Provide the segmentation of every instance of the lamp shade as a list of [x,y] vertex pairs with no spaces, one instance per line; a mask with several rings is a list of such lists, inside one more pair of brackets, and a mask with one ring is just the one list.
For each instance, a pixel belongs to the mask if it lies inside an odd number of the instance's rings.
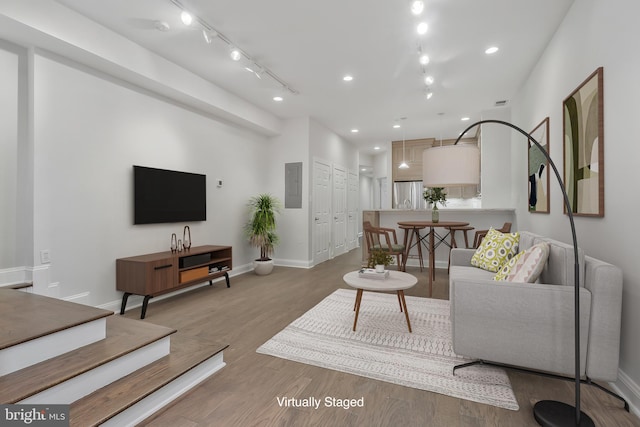
[[479,150],[476,146],[466,145],[449,145],[429,148],[423,151],[423,183],[424,187],[444,187],[468,185],[477,185],[479,182],[479,173],[480,155]]

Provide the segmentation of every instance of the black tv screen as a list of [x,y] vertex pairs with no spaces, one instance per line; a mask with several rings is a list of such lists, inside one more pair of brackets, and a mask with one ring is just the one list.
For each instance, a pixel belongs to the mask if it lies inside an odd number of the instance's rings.
[[206,175],[153,168],[134,165],[134,224],[144,224],[178,222],[195,221],[206,221]]

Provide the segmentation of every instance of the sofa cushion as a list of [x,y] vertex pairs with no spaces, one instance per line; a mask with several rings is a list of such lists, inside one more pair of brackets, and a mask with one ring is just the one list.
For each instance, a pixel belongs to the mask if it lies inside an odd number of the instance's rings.
[[547,261],[549,254],[549,244],[544,241],[533,246],[526,250],[519,253],[508,261],[494,277],[494,280],[514,282],[533,283],[538,279]]
[[519,233],[502,233],[492,228],[490,228],[482,242],[474,254],[471,260],[471,265],[492,272],[497,273],[502,265],[518,253]]

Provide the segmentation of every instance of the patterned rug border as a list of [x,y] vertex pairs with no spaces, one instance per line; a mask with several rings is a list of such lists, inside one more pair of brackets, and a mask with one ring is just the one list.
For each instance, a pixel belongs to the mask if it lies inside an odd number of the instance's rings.
[[257,349],[258,353],[343,372],[512,410],[519,409],[507,374],[500,368],[484,366],[466,368],[452,375],[453,366],[470,360],[453,354],[449,314],[449,301],[407,296],[406,300],[413,331],[409,333],[404,315],[400,312],[397,297],[392,294],[364,292],[356,332],[352,331],[354,314],[353,309],[356,291],[347,289],[338,289],[301,316]]

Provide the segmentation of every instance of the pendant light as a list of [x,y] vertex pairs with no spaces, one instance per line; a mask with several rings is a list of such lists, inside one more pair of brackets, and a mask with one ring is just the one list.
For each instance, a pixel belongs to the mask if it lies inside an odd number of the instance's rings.
[[[405,156],[405,133],[404,126],[402,126],[403,138],[403,143],[402,147],[403,153],[403,160],[401,164],[399,165],[399,169],[408,169],[409,167],[410,166],[406,163]],[[402,117],[401,120],[405,120],[406,118]]]

